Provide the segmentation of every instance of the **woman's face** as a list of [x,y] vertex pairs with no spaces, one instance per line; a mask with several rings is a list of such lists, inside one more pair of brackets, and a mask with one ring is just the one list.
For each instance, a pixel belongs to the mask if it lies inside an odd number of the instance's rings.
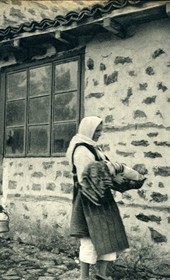
[[103,124],[101,122],[97,127],[94,133],[92,140],[96,142],[97,142],[100,137],[102,133],[103,128]]

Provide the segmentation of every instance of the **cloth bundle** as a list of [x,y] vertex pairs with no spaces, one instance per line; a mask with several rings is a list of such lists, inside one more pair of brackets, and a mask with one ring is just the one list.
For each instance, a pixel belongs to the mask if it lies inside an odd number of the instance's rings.
[[118,191],[122,193],[128,190],[133,189],[137,189],[141,188],[145,180],[145,178],[136,171],[122,164],[117,163],[112,166],[116,169],[115,170],[114,174],[124,173],[123,174],[125,178],[125,179],[123,183],[119,185],[119,184],[114,181],[114,175],[111,175],[109,169],[107,165],[104,161],[95,161],[87,165],[83,172],[82,177],[81,187],[80,189],[81,193],[97,206],[100,206],[103,200],[105,195],[105,191],[109,188]]
[[123,175],[124,179],[123,183],[119,184],[114,181],[114,177],[113,180],[113,185],[112,189],[118,191],[122,193],[129,190],[134,189],[138,189],[142,187],[146,178],[142,175],[136,170],[135,170],[132,168],[127,167],[129,166],[123,165],[124,166]]
[[100,161],[99,162],[95,161],[87,165],[87,166],[84,170],[82,177],[83,179],[81,183],[81,193],[85,196],[96,205],[100,205],[102,200],[104,197],[105,192],[107,188],[112,188],[113,183],[112,178],[110,174],[110,172],[107,166],[104,162]]

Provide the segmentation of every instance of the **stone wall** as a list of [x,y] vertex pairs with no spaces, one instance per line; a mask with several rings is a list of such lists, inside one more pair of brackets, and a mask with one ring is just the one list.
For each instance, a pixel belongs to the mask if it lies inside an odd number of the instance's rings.
[[[98,115],[104,119],[104,132],[101,138],[100,143],[111,160],[123,162],[132,167],[136,165],[144,170],[147,177],[144,187],[137,191],[130,191],[123,194],[115,193],[115,198],[118,203],[129,237],[131,241],[146,241],[156,243],[166,250],[170,241],[168,226],[170,222],[169,193],[169,183],[170,169],[169,160],[170,156],[169,123],[169,106],[170,100],[169,91],[170,85],[169,81],[170,63],[170,39],[167,35],[170,27],[170,20],[161,20],[130,28],[130,37],[123,40],[108,34],[98,35],[87,43],[85,58],[85,80],[84,107],[85,115]],[[62,232],[68,229],[70,216],[72,192],[71,170],[65,157],[61,158],[34,158],[4,159],[3,171],[3,184],[4,200],[7,204],[11,215],[11,230],[20,236],[33,236],[38,228],[43,227],[50,233],[57,229]]]
[[121,194],[116,193],[116,200],[121,204],[121,211],[126,226],[130,235],[136,237],[140,236],[144,242],[146,235],[148,240],[158,243],[164,244],[166,249],[170,238],[168,227],[170,221],[169,194],[169,185],[170,167],[169,163],[170,153],[170,140],[169,136],[170,126],[169,120],[170,98],[169,92],[170,88],[169,78],[170,70],[170,40],[167,36],[170,25],[170,20],[161,20],[145,24],[130,29],[131,36],[124,40],[116,39],[111,36],[99,36],[93,39],[86,49],[86,61],[85,112],[87,116],[93,114],[101,116],[105,123],[104,133],[101,139],[101,143],[108,157],[113,161],[123,162],[132,167],[136,165],[144,171],[147,177],[147,181],[142,189]]
[[58,232],[62,233],[68,230],[70,217],[72,193],[72,177],[68,163],[68,161],[64,158],[14,158],[8,159],[4,159],[3,172],[3,203],[7,205],[10,215],[10,225],[11,233],[15,238],[19,237],[27,240],[31,240],[35,237],[38,230],[42,229],[42,234],[46,235],[50,238]]

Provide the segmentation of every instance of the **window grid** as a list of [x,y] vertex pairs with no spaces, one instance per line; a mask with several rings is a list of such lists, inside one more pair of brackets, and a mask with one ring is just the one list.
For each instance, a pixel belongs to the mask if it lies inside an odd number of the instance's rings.
[[[27,82],[26,88],[26,92],[25,99],[19,96],[11,100],[8,99],[8,95],[6,98],[6,123],[5,136],[10,130],[14,133],[17,129],[21,129],[25,128],[24,130],[23,149],[23,153],[17,153],[9,152],[5,146],[5,155],[6,157],[10,156],[14,157],[33,156],[63,156],[65,153],[65,151],[54,151],[54,127],[56,130],[56,126],[60,129],[67,125],[76,127],[75,132],[76,132],[79,120],[80,120],[80,88],[81,90],[80,56],[73,57],[75,58],[61,60],[57,62],[52,62],[40,65],[34,67],[32,66],[27,68],[21,69],[17,71],[17,69],[12,72],[6,72],[6,93],[8,90],[8,80],[10,75],[17,73],[21,73],[26,71],[26,79],[27,77],[26,84]],[[69,63],[70,62],[77,62],[77,87],[73,89],[69,89],[62,91],[55,91],[55,76],[56,75],[55,70],[56,65],[60,65]],[[40,68],[45,66],[50,64],[51,74],[51,89],[49,93],[35,96],[31,94],[31,82],[30,75],[31,77],[30,71],[33,69]],[[75,111],[76,109],[75,119],[54,120],[54,100],[55,96],[62,96],[63,93],[67,95],[75,93],[76,91],[76,106]],[[46,153],[29,152],[29,133],[30,129],[36,128],[40,129],[45,127],[48,126],[48,148]],[[49,97],[49,107],[50,113],[49,118],[47,122],[30,123],[30,112],[29,108],[31,100],[37,100],[45,97]],[[21,100],[25,100],[25,117],[24,124],[7,125],[7,107],[10,102],[16,102]],[[21,134],[17,131],[18,135]],[[69,108],[69,104],[65,103],[67,104]]]

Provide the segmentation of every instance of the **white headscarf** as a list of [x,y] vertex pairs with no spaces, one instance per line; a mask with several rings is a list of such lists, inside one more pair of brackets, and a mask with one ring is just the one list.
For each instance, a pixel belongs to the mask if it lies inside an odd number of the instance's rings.
[[94,116],[89,116],[91,117],[86,117],[81,120],[78,130],[78,133],[71,139],[66,155],[70,163],[71,163],[72,155],[73,150],[76,144],[81,143],[86,143],[91,145],[96,146],[96,142],[92,140],[94,133],[99,124],[102,123],[103,120],[101,118]]

